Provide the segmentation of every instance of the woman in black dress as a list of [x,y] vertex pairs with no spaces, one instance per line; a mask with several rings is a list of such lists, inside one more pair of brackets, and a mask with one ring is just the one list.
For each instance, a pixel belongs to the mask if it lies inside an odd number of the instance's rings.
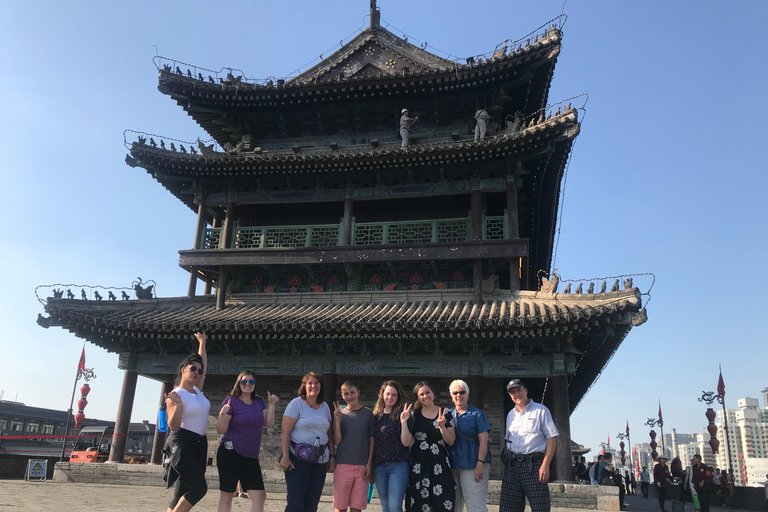
[[417,400],[412,414],[408,405],[401,416],[402,433],[401,438],[404,445],[413,442],[411,449],[411,463],[408,488],[405,505],[408,512],[452,512],[455,502],[455,485],[450,466],[448,453],[446,445],[453,445],[455,438],[454,422],[450,412],[434,405],[434,391],[431,385],[423,381],[415,386],[414,390]]

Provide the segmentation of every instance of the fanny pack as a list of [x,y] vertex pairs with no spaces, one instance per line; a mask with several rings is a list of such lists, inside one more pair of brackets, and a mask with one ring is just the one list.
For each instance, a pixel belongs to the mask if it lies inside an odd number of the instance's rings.
[[313,464],[318,463],[319,460],[324,454],[326,447],[325,445],[317,446],[307,443],[296,443],[291,441],[290,443],[294,450],[295,455],[300,461]]

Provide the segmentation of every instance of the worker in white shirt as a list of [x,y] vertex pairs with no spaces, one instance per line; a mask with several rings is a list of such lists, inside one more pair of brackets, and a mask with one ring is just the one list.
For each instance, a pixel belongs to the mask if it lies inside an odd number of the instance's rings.
[[477,110],[475,114],[476,124],[474,137],[474,141],[477,142],[480,140],[485,138],[489,119],[490,116],[486,110],[481,108],[482,109]]

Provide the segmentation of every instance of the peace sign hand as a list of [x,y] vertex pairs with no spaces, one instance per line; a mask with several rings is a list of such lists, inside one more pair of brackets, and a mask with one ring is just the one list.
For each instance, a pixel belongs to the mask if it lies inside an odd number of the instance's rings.
[[267,402],[268,400],[268,403],[273,405],[277,403],[279,400],[279,399],[276,395],[272,395],[269,391],[267,393],[268,397]]
[[401,424],[406,423],[410,417],[411,413],[412,405],[410,404],[406,404],[400,416],[400,420]]
[[438,428],[444,428],[446,424],[446,420],[445,415],[446,409],[444,408],[439,408],[439,413],[437,418],[437,422]]
[[338,401],[334,402],[334,417],[336,421],[341,421],[342,417],[342,412]]

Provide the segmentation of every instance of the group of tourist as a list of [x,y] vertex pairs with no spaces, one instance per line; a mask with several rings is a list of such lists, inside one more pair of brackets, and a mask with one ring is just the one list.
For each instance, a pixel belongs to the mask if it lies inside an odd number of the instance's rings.
[[[302,378],[296,397],[288,403],[282,417],[280,468],[284,469],[288,500],[285,512],[316,512],[327,473],[334,472],[333,505],[336,512],[364,510],[368,503],[368,484],[375,482],[384,512],[414,512],[481,512],[485,512],[491,459],[489,436],[491,428],[484,412],[469,403],[469,386],[462,380],[454,380],[449,387],[454,407],[446,408],[435,404],[435,387],[423,380],[413,388],[415,403],[410,404],[400,383],[390,379],[381,385],[373,411],[359,403],[360,388],[349,380],[340,387],[345,406],[326,401],[321,376],[311,371]],[[166,401],[171,432],[164,449],[165,482],[174,489],[168,512],[189,511],[206,494],[207,430],[210,402],[202,393],[207,362],[205,333],[195,332],[200,349],[183,360],[179,369],[179,385],[169,393]],[[232,390],[220,404],[216,428],[221,437],[216,459],[220,478],[219,512],[229,512],[239,483],[252,502],[251,512],[263,512],[266,496],[259,457],[263,427],[274,426],[277,397],[268,391],[266,400],[256,394],[256,379],[252,372],[246,370],[239,375]],[[527,496],[533,512],[549,512],[549,465],[554,455],[557,431],[548,408],[529,400],[524,382],[514,378],[506,388],[515,405],[507,417],[506,441],[502,456],[505,466],[501,492],[500,512],[523,512]]]

